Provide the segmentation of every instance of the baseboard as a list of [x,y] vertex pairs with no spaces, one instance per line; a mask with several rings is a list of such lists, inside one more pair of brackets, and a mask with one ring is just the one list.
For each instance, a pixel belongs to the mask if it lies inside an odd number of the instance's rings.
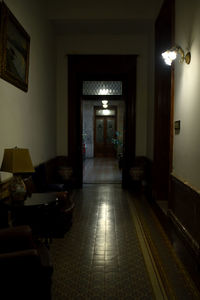
[[170,208],[169,210],[168,208],[168,215],[174,226],[181,235],[183,239],[187,245],[187,247],[189,247],[195,255],[196,258],[199,258],[199,254],[200,248],[199,244],[197,242],[188,231],[182,224],[181,222],[175,215]]
[[198,190],[197,190],[187,182],[171,173],[171,188],[169,200],[169,208],[168,215],[176,228],[177,228],[186,243],[190,248],[198,259],[199,261],[200,255],[200,236],[199,232],[200,224],[200,214],[199,216],[200,208],[200,194]]

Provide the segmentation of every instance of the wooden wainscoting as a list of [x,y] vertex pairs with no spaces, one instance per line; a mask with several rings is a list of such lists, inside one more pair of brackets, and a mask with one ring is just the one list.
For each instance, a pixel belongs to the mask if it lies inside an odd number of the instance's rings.
[[169,206],[169,216],[176,227],[182,235],[187,243],[193,251],[196,257],[200,259],[200,230],[199,232],[200,224],[200,192],[183,180],[179,178],[172,174],[171,177],[171,188],[169,200],[170,201]]

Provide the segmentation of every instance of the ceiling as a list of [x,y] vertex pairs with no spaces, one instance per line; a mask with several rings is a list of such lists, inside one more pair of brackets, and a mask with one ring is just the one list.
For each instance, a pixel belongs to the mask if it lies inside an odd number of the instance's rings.
[[151,29],[158,14],[163,0],[103,0],[75,0],[71,1],[67,0],[47,0],[48,10],[48,16],[54,25],[57,34],[102,34],[126,34],[132,33],[139,34],[148,32]]

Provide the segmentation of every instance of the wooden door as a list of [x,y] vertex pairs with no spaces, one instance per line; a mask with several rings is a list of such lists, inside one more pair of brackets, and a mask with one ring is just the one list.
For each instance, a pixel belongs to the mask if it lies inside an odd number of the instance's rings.
[[112,139],[114,138],[116,130],[116,117],[114,116],[96,116],[95,118],[94,131],[94,153],[95,157],[116,157],[116,152],[113,142],[112,144]]

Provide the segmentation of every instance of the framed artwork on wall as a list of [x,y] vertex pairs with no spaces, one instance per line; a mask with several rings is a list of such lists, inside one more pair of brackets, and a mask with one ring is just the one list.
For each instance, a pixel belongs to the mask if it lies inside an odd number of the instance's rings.
[[30,37],[28,34],[9,9],[4,2],[1,5],[1,30],[0,53],[0,77],[14,85],[22,90],[27,91],[28,89],[28,81],[29,63],[30,41]]

